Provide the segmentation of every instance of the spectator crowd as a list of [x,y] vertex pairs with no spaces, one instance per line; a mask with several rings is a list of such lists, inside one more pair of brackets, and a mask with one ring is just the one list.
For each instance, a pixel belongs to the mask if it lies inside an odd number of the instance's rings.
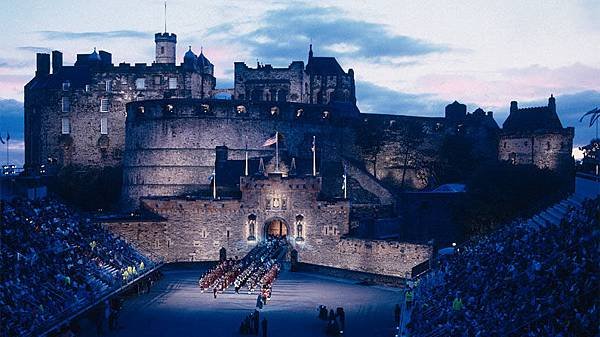
[[0,306],[1,315],[0,336],[11,336],[37,334],[84,308],[99,301],[101,297],[119,288],[154,265],[152,261],[145,257],[126,242],[114,236],[100,226],[56,200],[47,198],[35,201],[16,199],[10,202],[2,201],[1,206],[2,215],[0,226],[1,243]]
[[216,266],[208,271],[199,278],[199,285],[202,291],[212,291],[215,298],[217,297],[217,293],[221,293],[229,287],[233,285],[235,292],[238,293],[243,287],[250,294],[258,290],[261,308],[271,296],[272,284],[276,279],[282,266],[277,262],[278,257],[284,252],[287,244],[284,238],[270,238],[269,240],[254,247],[246,256],[241,259],[229,259],[222,261]]
[[490,234],[472,241],[459,249],[457,253],[442,261],[439,270],[422,280],[417,288],[416,300],[408,327],[412,336],[466,336],[470,337],[519,336],[598,336],[600,301],[598,294],[600,275],[600,198],[561,204],[565,211],[563,218],[554,222],[547,221],[542,223],[524,222],[514,223]]

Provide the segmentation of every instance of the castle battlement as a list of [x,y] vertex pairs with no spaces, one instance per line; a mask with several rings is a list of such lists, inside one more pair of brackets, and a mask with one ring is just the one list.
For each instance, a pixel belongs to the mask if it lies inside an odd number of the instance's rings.
[[152,119],[191,118],[217,118],[262,120],[274,122],[313,123],[321,124],[328,123],[338,124],[357,119],[359,115],[358,110],[344,105],[324,105],[303,103],[236,100],[202,99],[186,99],[175,98],[171,99],[162,99],[138,101],[127,103],[127,123],[134,123]]

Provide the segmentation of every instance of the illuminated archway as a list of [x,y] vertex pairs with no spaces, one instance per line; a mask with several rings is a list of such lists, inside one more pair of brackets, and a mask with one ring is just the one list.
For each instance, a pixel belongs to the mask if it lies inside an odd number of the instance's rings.
[[291,234],[289,226],[285,220],[279,217],[274,217],[269,219],[264,223],[263,230],[264,238],[275,237],[287,237]]

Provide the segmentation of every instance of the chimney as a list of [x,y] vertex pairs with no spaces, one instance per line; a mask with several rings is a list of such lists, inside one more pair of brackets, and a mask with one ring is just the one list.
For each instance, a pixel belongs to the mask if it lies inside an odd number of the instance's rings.
[[59,73],[63,65],[63,54],[59,51],[56,50],[52,51],[52,73],[55,74]]
[[511,101],[510,106],[510,113],[515,112],[518,110],[518,105],[517,101]]
[[36,56],[36,71],[35,75],[38,76],[45,76],[49,74],[50,72],[50,55],[46,53],[37,53]]

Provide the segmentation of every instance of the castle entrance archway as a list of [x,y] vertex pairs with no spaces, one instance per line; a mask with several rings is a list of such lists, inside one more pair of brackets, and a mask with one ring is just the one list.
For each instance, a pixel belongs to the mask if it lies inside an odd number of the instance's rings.
[[289,227],[287,223],[282,219],[278,217],[272,218],[267,220],[264,225],[264,234],[265,238],[273,237],[277,237],[286,238],[289,234]]

